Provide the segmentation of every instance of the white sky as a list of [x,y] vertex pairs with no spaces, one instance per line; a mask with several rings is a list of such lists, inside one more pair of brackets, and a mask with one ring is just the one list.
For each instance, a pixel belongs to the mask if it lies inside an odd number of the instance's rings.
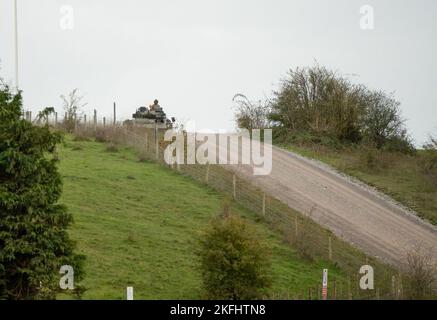
[[[35,111],[47,106],[53,106],[61,111],[60,94],[66,94],[77,86],[89,104],[85,109],[90,116],[93,109],[98,109],[100,116],[111,116],[112,102],[117,101],[120,117],[127,118],[141,105],[148,105],[157,97],[168,115],[184,120],[195,120],[198,128],[233,129],[232,96],[240,91],[255,101],[270,96],[288,69],[312,64],[316,59],[320,64],[347,74],[356,74],[355,79],[373,88],[394,91],[403,111],[409,129],[417,143],[423,143],[428,133],[437,132],[437,96],[436,87],[437,65],[437,0],[380,0],[376,1],[344,0],[219,0],[149,1],[131,0],[18,0],[20,79],[20,86],[24,93],[25,107]],[[14,77],[13,0],[0,0],[0,76],[13,83]],[[360,6],[370,4],[375,9],[375,29],[363,31],[360,27]],[[60,26],[62,5],[71,5],[74,10],[74,30],[63,30]]]

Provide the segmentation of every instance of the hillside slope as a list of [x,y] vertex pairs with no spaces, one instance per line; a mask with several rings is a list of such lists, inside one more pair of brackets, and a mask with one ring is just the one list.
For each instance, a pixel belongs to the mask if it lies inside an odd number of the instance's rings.
[[[203,297],[196,253],[198,232],[207,224],[210,218],[219,213],[223,202],[223,196],[200,184],[156,164],[138,161],[138,157],[130,150],[122,148],[109,153],[104,144],[86,141],[74,141],[67,137],[66,143],[59,149],[60,169],[64,183],[62,203],[66,204],[74,217],[75,223],[70,232],[73,239],[77,241],[79,251],[87,256],[85,267],[86,274],[83,284],[87,289],[83,299],[125,299],[126,285],[135,287],[135,299],[195,299]],[[272,251],[273,260],[272,275],[273,282],[272,295],[285,297],[288,291],[292,297],[311,287],[316,288],[320,281],[322,269],[329,266],[330,278],[344,284],[345,278],[339,269],[323,261],[309,262],[301,259],[296,252],[283,242],[281,236],[268,229],[253,213],[234,206],[233,211],[256,224],[260,232],[264,234]]]
[[429,250],[437,262],[437,229],[432,225],[423,221],[389,199],[369,188],[353,181],[339,174],[327,167],[300,156],[295,153],[274,147],[273,152],[273,170],[268,176],[254,176],[252,165],[239,165],[232,168],[273,196],[286,203],[292,208],[306,214],[311,213],[311,218],[321,225],[328,228],[341,238],[355,245],[371,256],[375,256],[395,266],[399,266],[404,263],[407,252],[415,246],[420,245]]

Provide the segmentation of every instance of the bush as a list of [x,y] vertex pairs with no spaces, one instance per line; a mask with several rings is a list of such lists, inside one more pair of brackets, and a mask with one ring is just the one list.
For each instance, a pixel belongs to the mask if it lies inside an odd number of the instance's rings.
[[75,244],[69,239],[67,228],[72,222],[72,217],[64,206],[57,204],[62,192],[61,178],[57,168],[56,146],[61,140],[60,134],[51,132],[48,124],[40,127],[21,119],[22,107],[21,93],[13,94],[7,85],[0,84],[0,299],[25,299],[54,298],[59,288],[59,268],[65,264],[73,266],[75,274],[75,282],[81,279],[83,257],[74,253]]
[[260,101],[255,103],[250,101],[245,95],[241,94],[236,94],[233,98],[233,100],[236,104],[236,108],[235,117],[238,128],[244,128],[249,130],[256,129],[263,129],[268,127],[269,125],[268,115],[270,111],[269,105],[267,102],[263,103]]
[[418,163],[423,173],[428,179],[432,185],[437,186],[437,139],[430,137],[430,141],[424,145],[424,150],[420,154],[419,158]]
[[279,91],[275,92],[269,119],[276,124],[295,131],[304,131],[319,135],[326,135],[335,137],[340,140],[352,142],[357,142],[361,139],[360,130],[360,118],[364,109],[362,103],[362,87],[353,85],[345,78],[326,68],[317,65],[310,68],[298,68],[289,71],[286,78],[282,81]]
[[201,260],[201,269],[203,280],[203,285],[206,291],[208,298],[213,299],[237,300],[248,299],[257,299],[262,297],[270,284],[270,280],[268,275],[270,268],[270,262],[269,253],[266,247],[264,247],[262,238],[258,234],[253,227],[240,218],[225,213],[225,214],[212,220],[209,227],[203,236],[199,253]]
[[82,116],[82,108],[88,104],[82,102],[83,97],[78,95],[78,89],[75,89],[69,93],[68,96],[62,95],[60,96],[63,102],[63,106],[66,116],[64,119],[63,124],[65,130],[70,133],[74,132],[74,131],[79,123]]
[[[286,133],[303,132],[308,133],[314,137],[319,137],[322,143],[322,137],[336,140],[344,144],[350,143],[357,144],[363,141],[380,149],[387,145],[387,150],[410,153],[414,148],[406,133],[399,109],[400,103],[390,94],[380,91],[371,90],[363,85],[352,83],[345,77],[326,68],[315,65],[315,66],[290,70],[277,92],[274,92],[274,97],[269,106],[271,110],[268,114],[268,118],[276,129]],[[240,112],[237,116],[237,123],[240,118],[246,119],[240,115],[248,114]]]
[[392,94],[388,94],[382,91],[377,91],[365,90],[362,97],[364,106],[365,106],[363,118],[362,129],[365,139],[373,144],[379,149],[390,142],[393,148],[399,148],[395,151],[401,151],[405,148],[408,150],[411,145],[403,125],[403,120],[401,117],[399,107],[401,103],[395,100]]
[[321,146],[326,147],[330,149],[337,150],[343,150],[346,144],[334,137],[326,135],[318,135],[310,132],[300,131],[287,130],[283,128],[276,128],[273,132],[273,142],[277,144],[283,144],[287,145],[290,144],[295,145],[301,147],[306,147]]
[[416,150],[410,138],[410,137],[407,136],[405,132],[399,135],[388,138],[386,140],[382,148],[383,150],[391,152],[398,152],[400,153],[413,155],[416,154]]

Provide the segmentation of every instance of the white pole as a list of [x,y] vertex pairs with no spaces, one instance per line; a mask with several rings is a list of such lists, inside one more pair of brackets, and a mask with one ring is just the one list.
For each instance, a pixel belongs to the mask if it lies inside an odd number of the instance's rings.
[[134,300],[133,295],[133,287],[127,287],[127,300]]
[[328,281],[328,269],[323,269],[322,289],[322,298],[323,300],[327,300]]
[[15,77],[16,87],[18,91],[19,83],[19,78],[18,55],[18,31],[17,12],[17,0],[14,0],[14,19],[15,43]]

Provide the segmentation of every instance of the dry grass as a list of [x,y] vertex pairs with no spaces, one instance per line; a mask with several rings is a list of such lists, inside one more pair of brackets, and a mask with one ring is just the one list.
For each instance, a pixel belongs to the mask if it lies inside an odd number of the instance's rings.
[[430,251],[416,244],[407,254],[406,259],[406,273],[409,279],[409,298],[414,299],[424,299],[433,297],[436,293],[437,275],[437,266],[431,255]]

